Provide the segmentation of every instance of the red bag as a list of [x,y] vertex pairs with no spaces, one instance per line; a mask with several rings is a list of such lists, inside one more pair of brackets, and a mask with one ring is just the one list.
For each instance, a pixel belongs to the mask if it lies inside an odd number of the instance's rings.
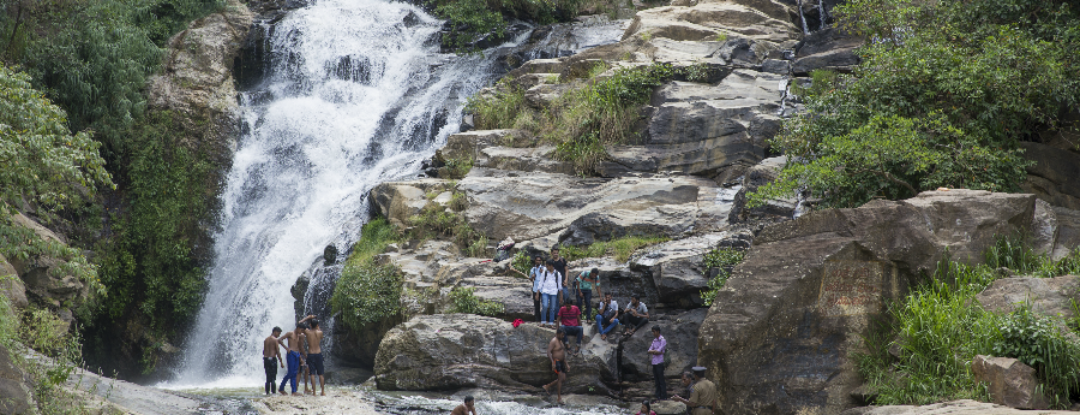
[[512,324],[514,328],[518,328],[522,323],[523,325],[523,320],[519,318],[520,319],[515,319],[512,323]]

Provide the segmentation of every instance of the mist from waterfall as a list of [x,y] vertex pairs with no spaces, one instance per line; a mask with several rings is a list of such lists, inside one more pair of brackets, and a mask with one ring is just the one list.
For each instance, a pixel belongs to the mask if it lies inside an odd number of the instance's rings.
[[320,259],[326,246],[333,243],[342,254],[358,237],[367,212],[366,193],[379,182],[417,174],[422,160],[428,158],[450,133],[457,131],[464,99],[491,81],[496,63],[495,54],[463,56],[440,54],[436,35],[442,22],[405,3],[380,0],[321,0],[293,12],[275,25],[267,47],[271,52],[266,79],[260,86],[241,93],[244,128],[223,195],[222,230],[215,237],[215,261],[209,273],[209,290],[194,327],[184,343],[183,361],[174,380],[163,387],[222,387],[262,385],[261,342],[275,325],[290,331],[295,325],[293,299],[288,289]]

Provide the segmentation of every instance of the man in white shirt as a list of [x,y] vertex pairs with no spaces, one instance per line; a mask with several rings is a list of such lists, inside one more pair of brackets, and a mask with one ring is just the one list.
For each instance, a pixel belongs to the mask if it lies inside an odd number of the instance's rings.
[[541,308],[541,325],[555,327],[555,319],[561,298],[562,288],[562,280],[563,276],[555,270],[554,264],[551,260],[547,261],[545,270],[536,277],[540,280]]

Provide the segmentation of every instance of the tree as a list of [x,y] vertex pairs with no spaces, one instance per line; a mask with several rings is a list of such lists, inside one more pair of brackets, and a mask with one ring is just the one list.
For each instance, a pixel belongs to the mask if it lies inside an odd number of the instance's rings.
[[804,91],[807,111],[788,121],[771,144],[788,155],[790,160],[777,181],[760,189],[750,200],[754,204],[807,189],[826,206],[856,207],[876,196],[897,199],[942,186],[1001,191],[1016,191],[1025,177],[1026,162],[1017,143],[1031,139],[1038,131],[1065,128],[1063,114],[1076,108],[1080,94],[1080,53],[1080,11],[1068,1],[1000,0],[970,0],[943,2],[912,0],[854,0],[836,10],[846,31],[870,39],[861,51],[863,62],[849,75],[814,73],[814,87]]
[[104,161],[98,154],[99,143],[92,140],[89,131],[72,135],[68,129],[65,112],[31,87],[29,76],[0,65],[0,253],[6,256],[25,260],[33,256],[46,255],[69,261],[60,270],[80,277],[103,295],[102,285],[97,281],[96,268],[90,265],[79,251],[57,242],[42,239],[31,230],[15,224],[11,218],[18,206],[25,202],[47,211],[55,211],[90,202],[97,185],[112,186],[112,181],[104,166]]

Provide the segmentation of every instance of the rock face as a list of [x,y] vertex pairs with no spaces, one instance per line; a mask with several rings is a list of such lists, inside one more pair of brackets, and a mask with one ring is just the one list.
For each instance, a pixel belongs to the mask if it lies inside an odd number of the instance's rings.
[[[978,402],[970,399],[923,406],[884,406],[855,408],[842,412],[843,415],[971,415],[1017,415],[1030,414],[1031,412],[1006,407],[990,403]],[[1038,411],[1039,415],[1056,415],[1075,414],[1075,412],[1065,411]]]
[[[476,387],[537,393],[540,386],[556,379],[545,353],[548,342],[554,337],[554,330],[528,324],[514,329],[510,323],[498,319],[462,314],[445,314],[416,317],[391,330],[381,342],[375,364],[376,383],[381,390],[441,390]],[[603,392],[609,390],[604,382],[615,379],[616,345],[593,338],[584,340],[581,354],[569,358],[568,378],[563,387],[563,393]]]
[[30,392],[30,387],[27,382],[25,373],[12,361],[9,351],[0,345],[0,414],[11,415],[28,415],[36,413],[36,406]]
[[[10,268],[6,271],[0,267],[0,274],[16,275],[21,281],[9,281],[13,305],[25,307],[30,299],[54,310],[68,310],[62,314],[71,315],[69,308],[82,304],[90,295],[89,286],[76,277],[58,271],[65,262],[61,259],[45,256],[35,256],[24,260],[10,259]],[[21,214],[11,216],[17,225],[33,230],[42,240],[65,243],[60,236],[29,218]],[[22,295],[19,294],[22,286]]]
[[1033,193],[1055,206],[1076,210],[1080,210],[1080,182],[1074,179],[1080,176],[1080,154],[1069,150],[1032,142],[1022,142],[1021,147],[1025,151],[1024,158],[1036,162],[1027,167],[1028,179],[1022,186],[1024,191]]
[[940,192],[926,192],[905,201],[874,201],[856,209],[836,209],[815,212],[796,220],[766,227],[713,303],[699,334],[699,358],[719,387],[723,409],[729,414],[837,413],[854,405],[850,392],[861,383],[848,353],[858,348],[872,318],[883,313],[886,300],[901,298],[923,273],[931,273],[947,247],[955,259],[976,262],[995,237],[1031,229],[1036,201],[1033,195],[992,193],[984,191],[953,190]]
[[6,296],[14,308],[25,308],[28,304],[28,300],[26,296],[26,289],[25,285],[16,272],[13,266],[9,263],[3,255],[0,255],[0,295]]
[[826,69],[840,71],[849,71],[861,62],[861,58],[855,53],[855,49],[863,45],[862,38],[850,35],[837,28],[827,28],[827,29],[815,32],[805,37],[797,47],[796,59],[793,63],[792,72],[798,75],[806,75],[817,69]]
[[650,315],[656,314],[656,318],[650,318],[650,322],[631,337],[622,339],[622,357],[620,367],[620,379],[625,382],[643,382],[648,385],[641,388],[651,392],[653,378],[650,357],[647,353],[653,339],[651,331],[653,327],[660,327],[667,342],[667,365],[664,370],[670,394],[675,390],[682,373],[697,365],[697,339],[700,326],[708,311],[703,308],[672,315],[657,314],[650,308]]
[[253,16],[246,6],[235,0],[228,0],[223,12],[212,14],[189,25],[187,29],[172,37],[167,44],[169,52],[164,65],[164,74],[151,78],[148,89],[149,103],[154,109],[175,111],[182,115],[180,119],[186,131],[201,131],[203,143],[185,143],[193,147],[201,145],[213,146],[222,154],[225,164],[235,147],[239,135],[240,115],[232,69],[232,64],[252,25]]
[[1004,278],[995,281],[981,293],[976,296],[976,300],[987,310],[998,313],[1010,313],[1022,304],[1030,304],[1032,311],[1048,317],[1052,317],[1057,321],[1067,320],[1075,317],[1072,307],[1072,301],[1080,301],[1080,277],[1072,275],[1067,275],[1054,278]]
[[587,179],[561,174],[533,172],[529,173],[509,173],[505,171],[476,168],[458,184],[458,189],[468,194],[469,208],[464,212],[469,224],[492,240],[498,241],[510,236],[517,240],[527,240],[542,237],[570,228],[574,229],[572,237],[580,241],[603,240],[630,235],[661,235],[676,237],[692,230],[708,231],[726,223],[729,207],[716,202],[721,189],[709,180],[684,176],[605,179]]
[[971,369],[977,382],[986,382],[989,386],[991,399],[993,403],[1019,409],[1048,409],[1049,405],[1047,399],[1038,391],[1039,383],[1034,369],[1014,358],[994,357],[978,355],[973,360]]

